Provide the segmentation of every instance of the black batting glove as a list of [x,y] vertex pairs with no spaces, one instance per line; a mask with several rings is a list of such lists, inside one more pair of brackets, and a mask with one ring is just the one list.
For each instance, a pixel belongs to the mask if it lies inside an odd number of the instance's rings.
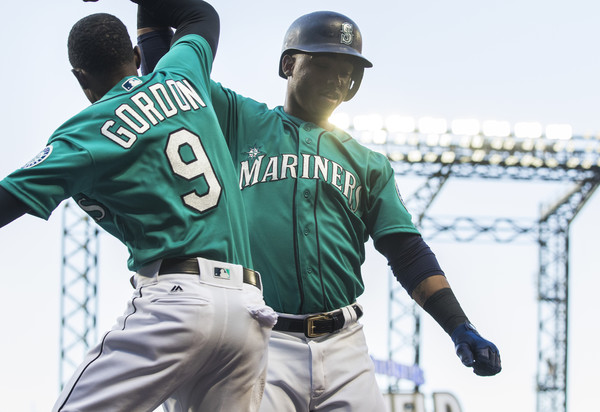
[[473,325],[467,322],[457,326],[450,336],[455,345],[456,353],[463,364],[468,367],[473,367],[474,373],[480,376],[491,376],[495,375],[501,371],[501,361],[499,352],[496,346],[491,342],[481,337]]

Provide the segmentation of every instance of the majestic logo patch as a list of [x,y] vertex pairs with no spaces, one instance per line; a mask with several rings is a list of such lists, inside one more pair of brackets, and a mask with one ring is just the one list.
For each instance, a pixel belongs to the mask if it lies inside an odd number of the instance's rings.
[[249,146],[247,151],[242,153],[246,155],[249,159],[253,159],[258,157],[260,155],[265,153],[261,151],[262,147],[255,144],[254,145],[254,146]]
[[30,168],[37,165],[41,163],[47,158],[48,158],[51,153],[53,149],[52,145],[48,145],[31,160],[21,167],[24,169]]
[[135,87],[141,84],[142,82],[139,78],[135,77],[132,77],[124,82],[122,85],[122,86],[126,91],[130,91],[131,90]]
[[351,24],[347,22],[341,24],[341,30],[340,43],[342,44],[351,45],[353,41],[353,28],[352,24]]
[[214,276],[215,278],[226,279],[230,279],[230,270],[225,268],[214,268]]

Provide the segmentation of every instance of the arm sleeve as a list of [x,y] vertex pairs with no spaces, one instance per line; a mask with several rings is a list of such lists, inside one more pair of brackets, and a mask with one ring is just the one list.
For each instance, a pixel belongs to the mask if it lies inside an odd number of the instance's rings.
[[[410,234],[392,234],[381,237],[375,245],[378,251],[386,257],[395,276],[410,295],[418,284],[428,277],[435,275],[444,275],[434,254],[423,240],[420,235]],[[423,305],[423,309],[450,335],[458,325],[469,321],[455,296],[451,288],[442,288],[429,297]]]
[[[149,42],[145,45],[138,42],[142,50],[142,54],[147,56],[146,61],[148,72],[152,71],[157,62],[168,50],[164,44],[172,44],[187,34],[196,34],[201,36],[208,42],[214,57],[217,50],[220,31],[220,20],[217,12],[210,4],[199,0],[171,0],[167,1],[149,0],[137,0],[139,5],[138,12],[138,29],[152,27],[160,27],[159,35],[154,37],[155,41]],[[174,27],[176,31],[174,37],[169,27]],[[152,50],[153,46],[157,50]]]
[[424,310],[431,315],[434,320],[442,327],[447,334],[451,336],[453,331],[460,325],[469,321],[461,306],[451,288],[444,288],[439,290],[429,297],[423,306]]
[[406,291],[411,295],[415,287],[426,278],[435,275],[444,275],[444,274],[434,254],[419,234],[409,233],[394,233],[381,237],[375,244],[376,249],[386,257],[393,273]]
[[170,47],[173,36],[173,33],[170,28],[163,28],[161,29],[152,31],[138,36],[137,40],[141,53],[141,64],[140,68],[143,76],[152,72],[161,58],[163,56],[167,53]]
[[19,200],[9,192],[0,185],[0,227],[2,227],[22,216],[30,210],[28,206]]

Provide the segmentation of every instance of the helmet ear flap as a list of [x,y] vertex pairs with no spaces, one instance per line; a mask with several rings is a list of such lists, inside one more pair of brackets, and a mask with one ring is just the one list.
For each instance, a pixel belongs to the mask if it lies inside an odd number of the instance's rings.
[[362,67],[359,68],[357,67],[354,72],[352,76],[352,79],[351,84],[349,90],[345,98],[344,97],[344,101],[348,101],[352,99],[355,95],[360,87],[364,73],[364,68]]

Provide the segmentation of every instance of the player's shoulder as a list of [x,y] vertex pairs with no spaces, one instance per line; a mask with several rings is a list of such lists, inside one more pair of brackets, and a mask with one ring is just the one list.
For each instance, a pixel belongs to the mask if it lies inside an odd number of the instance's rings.
[[334,127],[331,131],[331,133],[335,135],[339,141],[343,143],[354,144],[359,143],[357,142],[356,142],[352,135],[351,135],[346,131],[336,126],[334,126]]
[[212,68],[214,57],[208,41],[198,34],[187,34],[174,42],[168,52],[160,59],[153,71],[171,71],[177,72],[194,73],[203,77],[208,76]]
[[49,140],[62,139],[68,140],[75,139],[85,139],[89,137],[91,129],[97,129],[102,117],[102,113],[106,111],[103,98],[93,104],[86,107],[71,117],[66,120],[54,130]]
[[201,46],[202,47],[207,47],[211,48],[208,42],[205,38],[198,34],[191,33],[185,35],[178,39],[172,44],[171,48],[183,43],[188,43],[197,44]]
[[388,158],[381,153],[372,149],[364,144],[354,135],[352,135],[345,130],[335,126],[332,132],[336,135],[339,141],[348,145],[352,145],[355,149],[364,152],[366,155],[378,157],[384,156],[382,157],[386,159]]
[[366,146],[355,138],[350,139],[347,144],[352,144],[355,148],[355,150],[361,152],[361,157],[366,160],[368,167],[372,169],[391,169],[391,164],[389,159],[387,155],[384,151],[379,151]]

